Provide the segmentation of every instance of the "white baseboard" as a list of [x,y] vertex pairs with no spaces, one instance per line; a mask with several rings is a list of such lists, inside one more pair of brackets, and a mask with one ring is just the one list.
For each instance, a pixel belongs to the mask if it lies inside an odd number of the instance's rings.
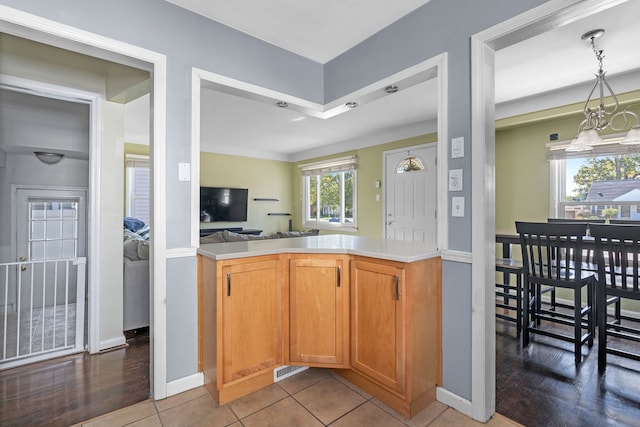
[[101,352],[105,350],[113,348],[122,346],[126,344],[126,340],[123,334],[122,336],[115,337],[102,341],[100,341],[99,346],[99,351]]
[[198,373],[172,381],[167,383],[166,388],[166,397],[178,394],[203,385],[204,383],[204,377],[202,372],[198,372]]
[[440,402],[445,404],[450,407],[472,418],[472,407],[471,402],[441,387],[437,387],[436,392],[436,399]]

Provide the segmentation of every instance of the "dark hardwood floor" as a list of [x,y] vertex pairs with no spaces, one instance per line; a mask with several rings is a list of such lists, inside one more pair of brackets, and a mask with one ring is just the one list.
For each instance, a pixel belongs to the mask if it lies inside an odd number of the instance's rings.
[[[609,355],[607,370],[601,376],[597,370],[597,340],[592,349],[584,348],[585,354],[581,366],[575,367],[571,344],[536,335],[527,348],[522,348],[513,323],[498,319],[496,323],[496,412],[527,426],[640,426],[640,362]],[[145,332],[129,340],[126,348],[91,356],[85,354],[70,356],[0,372],[0,426],[66,426],[102,415],[147,399],[149,395],[149,336]]]
[[606,371],[602,374],[598,374],[597,359],[597,339],[592,348],[583,347],[583,363],[575,367],[572,344],[539,335],[533,336],[528,348],[522,348],[516,333],[515,324],[501,319],[496,319],[496,412],[527,426],[574,426],[578,427],[599,426],[640,426],[640,362],[609,355]]
[[0,426],[67,426],[132,405],[148,398],[150,394],[149,367],[149,333],[144,331],[127,341],[127,347],[95,355],[82,354],[69,356],[2,371],[0,371]]

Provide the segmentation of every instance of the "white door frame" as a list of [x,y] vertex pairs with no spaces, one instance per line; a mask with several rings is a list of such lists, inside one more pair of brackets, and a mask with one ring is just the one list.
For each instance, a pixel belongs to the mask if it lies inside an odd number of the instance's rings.
[[[92,297],[99,294],[100,272],[100,263],[94,261],[101,259],[100,242],[100,212],[99,208],[100,188],[99,184],[101,140],[100,132],[101,114],[101,94],[6,75],[0,75],[0,87],[8,90],[71,102],[84,104],[88,104],[90,109],[89,138],[89,191],[87,195],[87,239],[86,254],[88,261],[87,269],[88,289],[88,339],[87,346],[90,353],[99,353],[100,339],[99,331],[100,323],[100,299]],[[28,188],[34,186],[20,186],[20,188]]]
[[[153,202],[153,215],[151,227],[152,252],[150,256],[151,272],[150,276],[151,286],[151,394],[156,399],[163,399],[167,393],[166,366],[166,187],[166,57],[162,54],[20,11],[0,4],[0,31],[19,37],[23,37],[91,56],[96,56],[96,48],[104,59],[140,68],[148,69],[152,77],[152,113],[151,150],[153,174],[152,198]],[[99,153],[90,153],[90,194],[99,194],[100,186],[100,169],[92,166],[99,165]],[[89,211],[99,208],[99,200],[94,197],[90,202]],[[90,225],[89,233],[93,232],[93,225]],[[100,283],[95,281],[96,286]]]
[[495,271],[495,106],[494,80],[495,74],[494,57],[495,51],[576,20],[593,14],[626,1],[622,0],[552,0],[538,7],[472,36],[471,41],[472,123],[472,216],[472,302],[471,334],[472,370],[471,417],[485,422],[495,412],[495,312],[493,287]]

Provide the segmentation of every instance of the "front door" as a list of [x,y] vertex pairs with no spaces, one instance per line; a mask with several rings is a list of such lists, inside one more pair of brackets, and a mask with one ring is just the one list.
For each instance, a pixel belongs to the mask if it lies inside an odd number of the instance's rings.
[[436,209],[437,205],[436,194],[436,143],[422,146],[403,149],[385,153],[385,235],[386,239],[417,241],[437,244]]

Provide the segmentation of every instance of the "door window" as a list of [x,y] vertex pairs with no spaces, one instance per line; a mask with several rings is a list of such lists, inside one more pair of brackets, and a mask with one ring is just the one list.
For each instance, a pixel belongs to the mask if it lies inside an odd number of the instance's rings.
[[78,249],[78,228],[79,224],[78,205],[77,201],[53,200],[29,200],[28,205],[28,237],[29,259],[33,261],[39,261],[64,258],[76,258]]

